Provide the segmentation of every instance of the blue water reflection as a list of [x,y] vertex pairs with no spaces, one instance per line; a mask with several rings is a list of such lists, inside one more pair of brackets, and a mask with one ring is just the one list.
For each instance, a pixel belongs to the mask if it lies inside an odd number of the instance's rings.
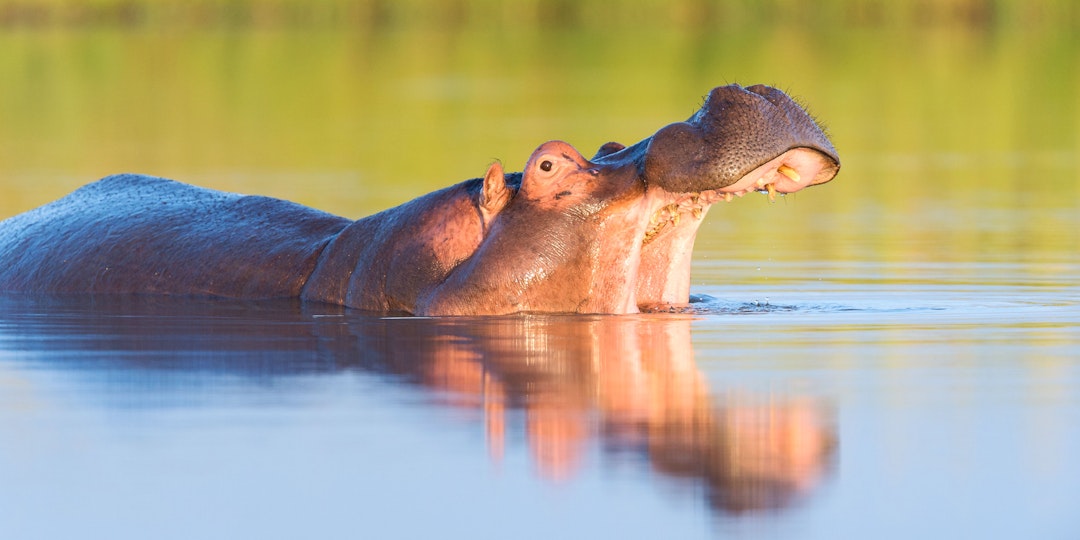
[[716,395],[693,359],[690,316],[592,317],[527,316],[474,319],[380,318],[328,306],[285,301],[244,302],[156,297],[76,297],[32,298],[13,296],[0,301],[0,491],[0,508],[13,509],[18,517],[0,526],[5,538],[70,537],[91,521],[115,539],[157,529],[166,537],[312,534],[340,536],[347,528],[380,538],[462,534],[473,529],[531,538],[554,526],[537,522],[571,520],[576,528],[699,535],[710,527],[701,512],[725,519],[780,514],[800,507],[832,477],[839,447],[834,414],[823,401],[800,395]]

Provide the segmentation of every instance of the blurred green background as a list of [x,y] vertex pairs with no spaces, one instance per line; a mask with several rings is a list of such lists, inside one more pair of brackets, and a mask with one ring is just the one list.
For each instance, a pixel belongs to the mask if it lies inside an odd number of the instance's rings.
[[770,203],[760,196],[713,208],[698,243],[705,257],[811,260],[1034,261],[1051,274],[1076,261],[1080,245],[1080,7],[1070,0],[1007,0],[760,2],[532,0],[525,1],[167,0],[0,0],[0,219],[45,203],[93,179],[123,171],[160,175],[219,189],[277,196],[356,218],[483,172],[494,159],[517,171],[534,148],[548,139],[565,139],[589,156],[605,141],[635,142],[694,112],[709,89],[728,82],[773,84],[793,95],[827,126],[844,164],[836,181]]

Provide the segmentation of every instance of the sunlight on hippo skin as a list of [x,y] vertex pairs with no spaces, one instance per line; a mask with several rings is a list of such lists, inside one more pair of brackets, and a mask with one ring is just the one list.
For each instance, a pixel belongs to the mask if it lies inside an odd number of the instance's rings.
[[692,252],[697,231],[710,206],[757,190],[768,194],[789,193],[832,180],[841,166],[837,152],[815,121],[786,94],[770,87],[729,85],[713,89],[698,112],[629,147],[614,142],[605,144],[590,161],[568,143],[553,140],[537,147],[521,173],[507,173],[495,162],[483,177],[465,181],[355,222],[282,200],[225,193],[140,175],[116,175],[88,185],[59,200],[0,223],[0,292],[57,293],[122,293],[214,296],[246,299],[294,297],[370,311],[430,315],[492,315],[523,312],[625,314],[688,304]]

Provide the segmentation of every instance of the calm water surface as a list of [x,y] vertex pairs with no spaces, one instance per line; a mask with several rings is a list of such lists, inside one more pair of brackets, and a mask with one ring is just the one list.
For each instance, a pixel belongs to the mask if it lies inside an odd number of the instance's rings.
[[774,83],[798,96],[828,125],[845,165],[836,181],[778,200],[749,197],[713,208],[699,234],[693,281],[694,304],[687,312],[618,317],[519,316],[472,319],[387,318],[320,305],[179,298],[0,298],[0,538],[710,538],[1080,538],[1080,177],[1080,34],[1065,21],[1025,27],[1021,10],[989,27],[942,22],[913,25],[820,24],[820,18],[676,24],[667,19],[600,30],[592,25],[464,23],[377,28],[224,26],[138,27],[2,27],[0,52],[0,219],[47,202],[92,179],[125,170],[168,176],[214,188],[275,195],[356,218],[482,172],[496,158],[515,171],[545,139],[566,139],[587,154],[607,140],[633,142],[694,111],[709,87],[733,81]]
[[2,298],[0,318],[0,500],[5,538],[53,538],[91,529],[103,537],[353,537],[544,537],[555,536],[836,538],[841,537],[1072,537],[1080,528],[1074,505],[1080,493],[1080,283],[1032,280],[1010,265],[983,268],[992,283],[956,280],[950,267],[914,268],[901,280],[888,268],[841,264],[774,271],[781,285],[699,286],[692,312],[618,317],[523,316],[470,319],[383,318],[322,305],[165,298]]

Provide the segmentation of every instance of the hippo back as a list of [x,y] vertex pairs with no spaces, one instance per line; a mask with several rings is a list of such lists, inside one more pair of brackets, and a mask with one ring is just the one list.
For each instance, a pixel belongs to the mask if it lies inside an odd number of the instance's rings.
[[351,221],[293,203],[271,198],[219,192],[160,178],[137,175],[116,175],[92,183],[55,202],[0,222],[0,291],[56,293],[117,293],[200,294],[244,298],[261,298],[297,295],[313,270],[320,251]]

